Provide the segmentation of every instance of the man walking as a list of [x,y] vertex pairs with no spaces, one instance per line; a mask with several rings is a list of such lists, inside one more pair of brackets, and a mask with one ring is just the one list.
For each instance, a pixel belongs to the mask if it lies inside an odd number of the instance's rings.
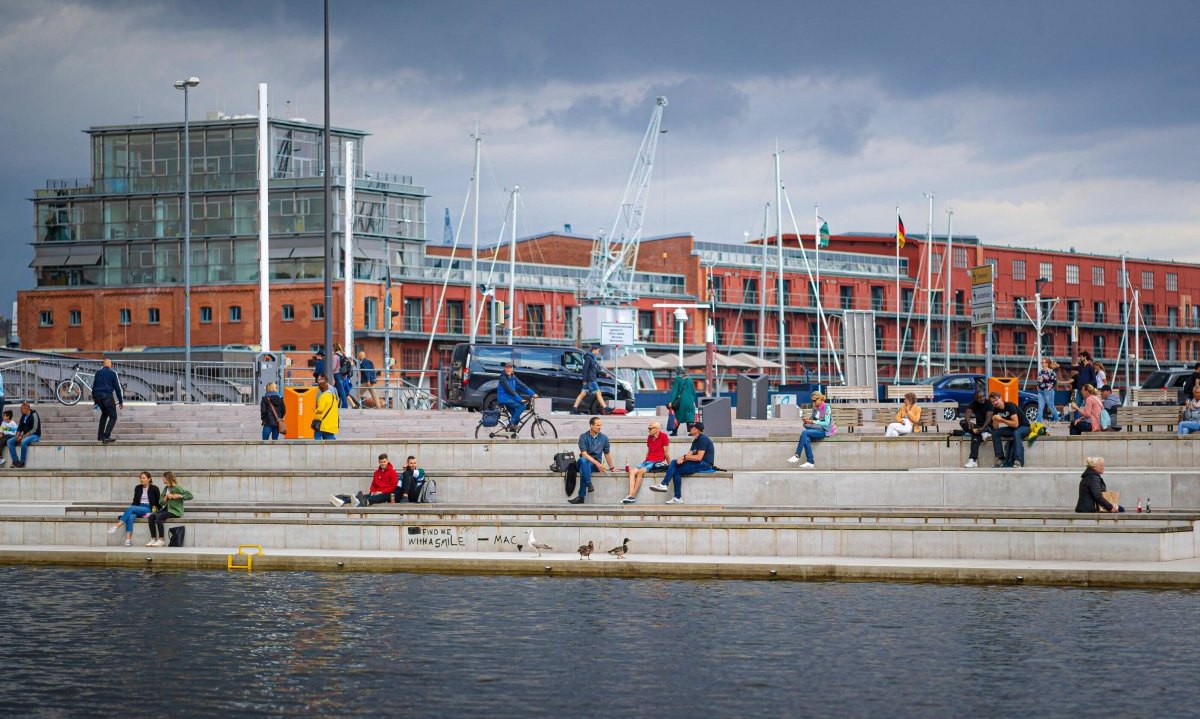
[[580,435],[578,444],[580,452],[578,463],[580,489],[576,498],[568,501],[573,504],[583,504],[591,484],[591,476],[593,471],[605,472],[605,466],[601,463],[601,459],[606,460],[609,471],[615,471],[615,465],[611,455],[611,447],[609,438],[600,431],[602,427],[602,420],[598,417],[592,417],[589,423],[589,431]]
[[106,444],[116,441],[111,435],[117,421],[117,410],[119,406],[123,410],[123,396],[118,376],[112,368],[112,359],[104,359],[101,368],[95,375],[92,393],[94,402],[100,409],[101,413],[98,430],[98,441]]
[[670,464],[661,484],[650,484],[650,490],[660,492],[667,492],[669,485],[674,484],[674,497],[667,500],[666,504],[681,504],[681,477],[704,471],[712,471],[715,466],[715,448],[712,440],[703,434],[704,424],[698,421],[693,423],[689,429],[689,433],[694,439],[688,452]]
[[361,405],[366,407],[364,395],[369,395],[371,399],[373,408],[384,408],[374,390],[377,380],[377,373],[374,364],[367,356],[365,351],[358,352],[358,366],[360,377],[360,389],[359,400]]
[[610,414],[598,383],[601,370],[599,359],[600,351],[600,345],[594,344],[584,356],[582,387],[581,391],[575,401],[571,413],[575,414],[581,414],[580,405],[589,393],[594,393],[596,397],[600,414]]

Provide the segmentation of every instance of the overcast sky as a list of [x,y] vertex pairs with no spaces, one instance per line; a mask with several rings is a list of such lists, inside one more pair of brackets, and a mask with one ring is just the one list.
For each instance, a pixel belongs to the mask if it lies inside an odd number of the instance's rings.
[[[783,178],[802,230],[811,231],[812,206],[819,204],[833,231],[892,232],[897,204],[911,233],[923,232],[929,210],[921,192],[936,192],[935,231],[945,232],[946,210],[953,207],[955,231],[993,243],[1200,261],[1200,2],[1159,0],[855,1],[827,2],[487,1],[332,0],[332,123],[372,132],[366,146],[368,169],[412,175],[429,190],[429,240],[440,242],[444,207],[458,220],[472,167],[472,133],[478,121],[484,138],[482,238],[495,238],[510,185],[522,186],[521,235],[559,229],[566,222],[585,235],[611,224],[656,94],[669,97],[644,233],[691,232],[701,240],[738,242],[762,232],[764,203],[774,198],[772,152],[783,149]],[[50,178],[85,177],[89,172],[86,126],[180,119],[183,99],[170,83],[192,74],[202,79],[191,95],[194,118],[212,110],[254,112],[257,82],[269,82],[273,113],[322,121],[322,0],[100,1],[0,0],[0,124],[4,132],[0,209],[6,260],[0,267],[0,314],[18,289],[31,287],[32,191]]]

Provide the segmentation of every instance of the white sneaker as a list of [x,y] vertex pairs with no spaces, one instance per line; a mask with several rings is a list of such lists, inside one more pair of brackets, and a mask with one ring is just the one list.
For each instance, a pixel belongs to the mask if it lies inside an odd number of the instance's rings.
[[649,490],[657,492],[665,492],[668,490],[668,486],[666,484],[658,483],[651,483],[649,486]]
[[806,462],[802,464],[801,463],[800,468],[805,469],[815,468],[815,464],[810,462]]
[[964,466],[964,468],[977,468],[978,464],[976,460],[970,459]]
[[144,546],[149,547],[153,547],[158,546],[158,540],[156,539],[152,539]]
[[132,541],[130,539],[126,539],[125,541],[124,539],[124,546],[129,547],[133,546],[132,545]]
[[625,498],[622,501],[623,504],[629,504],[636,503],[637,500],[635,496],[630,495]]
[[792,455],[787,461],[790,463],[796,463],[800,461],[800,459],[799,455]]
[[108,528],[107,533],[109,534],[113,534],[117,531],[119,527],[117,526],[112,526]]
[[665,502],[665,504],[682,504],[683,502],[681,498],[672,497]]
[[329,500],[332,506],[341,508],[346,502],[335,495],[330,495]]

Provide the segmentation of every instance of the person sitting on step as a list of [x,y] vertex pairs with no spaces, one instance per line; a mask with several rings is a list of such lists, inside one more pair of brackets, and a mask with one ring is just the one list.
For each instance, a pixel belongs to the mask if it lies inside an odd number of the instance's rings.
[[669,455],[670,440],[666,432],[662,432],[661,425],[658,420],[652,420],[648,428],[648,436],[646,441],[647,453],[644,461],[635,466],[628,468],[629,488],[629,495],[621,501],[625,504],[636,503],[638,491],[647,472],[654,471],[664,471],[668,468],[670,460]]
[[3,421],[0,421],[0,466],[4,465],[6,461],[3,455],[4,448],[8,446],[8,441],[16,434],[17,428],[17,423],[13,418],[13,414],[11,410],[3,410]]
[[600,417],[591,417],[589,424],[589,431],[582,433],[579,438],[578,445],[580,452],[577,462],[578,468],[579,494],[568,502],[574,504],[583,504],[589,489],[592,489],[591,476],[593,471],[605,472],[605,467],[601,460],[605,460],[609,471],[615,471],[615,465],[611,453],[611,444],[609,438],[600,431],[602,427],[602,421]]
[[651,484],[649,489],[659,492],[667,492],[669,485],[674,484],[674,496],[666,501],[667,504],[682,504],[681,489],[682,477],[701,472],[710,472],[715,470],[715,448],[711,439],[703,434],[704,424],[701,420],[692,424],[689,430],[693,440],[688,452],[668,465],[666,475],[661,484]]
[[400,477],[399,487],[401,492],[396,501],[406,501],[414,503],[419,501],[420,492],[426,478],[425,470],[418,467],[416,456],[409,455]]
[[41,429],[40,416],[37,411],[32,409],[28,402],[23,402],[20,407],[21,417],[15,434],[8,441],[9,454],[12,459],[12,468],[25,468],[28,449],[30,444],[39,442]]
[[922,410],[916,403],[916,395],[912,392],[907,392],[895,416],[895,421],[887,426],[885,433],[885,437],[896,437],[922,431],[919,424]]
[[973,396],[973,401],[964,409],[964,417],[959,423],[965,437],[969,437],[971,441],[969,458],[964,468],[976,468],[981,443],[986,439],[985,435],[991,433],[993,406],[983,390],[976,390]]
[[815,462],[812,446],[812,442],[821,440],[834,433],[835,429],[832,418],[832,411],[823,394],[818,391],[813,391],[810,396],[812,401],[812,408],[810,417],[802,418],[804,428],[801,432],[795,453],[787,461],[791,463],[799,462],[803,451],[806,461],[799,467],[805,469],[815,468]]
[[1181,418],[1177,430],[1178,436],[1185,436],[1195,432],[1200,432],[1200,383],[1193,387],[1193,396],[1183,406],[1181,410]]
[[[999,393],[991,393],[990,398],[993,406],[992,423],[993,442],[996,460],[993,467],[1003,467],[1022,468],[1024,460],[1024,441],[1030,432],[1030,425],[1028,419],[1015,403],[1005,401]],[[1010,440],[1006,449],[1005,440]]]
[[385,452],[378,455],[378,467],[375,469],[368,494],[360,491],[352,498],[348,495],[342,494],[331,495],[329,499],[331,504],[336,507],[341,507],[352,502],[354,507],[367,506],[380,503],[393,503],[398,501],[396,496],[399,479],[396,471]]

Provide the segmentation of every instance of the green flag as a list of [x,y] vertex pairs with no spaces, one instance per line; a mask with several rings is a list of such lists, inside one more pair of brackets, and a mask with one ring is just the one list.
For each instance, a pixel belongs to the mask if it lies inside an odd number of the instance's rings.
[[827,221],[821,225],[819,233],[819,247],[824,248],[828,246],[830,237],[829,227]]

